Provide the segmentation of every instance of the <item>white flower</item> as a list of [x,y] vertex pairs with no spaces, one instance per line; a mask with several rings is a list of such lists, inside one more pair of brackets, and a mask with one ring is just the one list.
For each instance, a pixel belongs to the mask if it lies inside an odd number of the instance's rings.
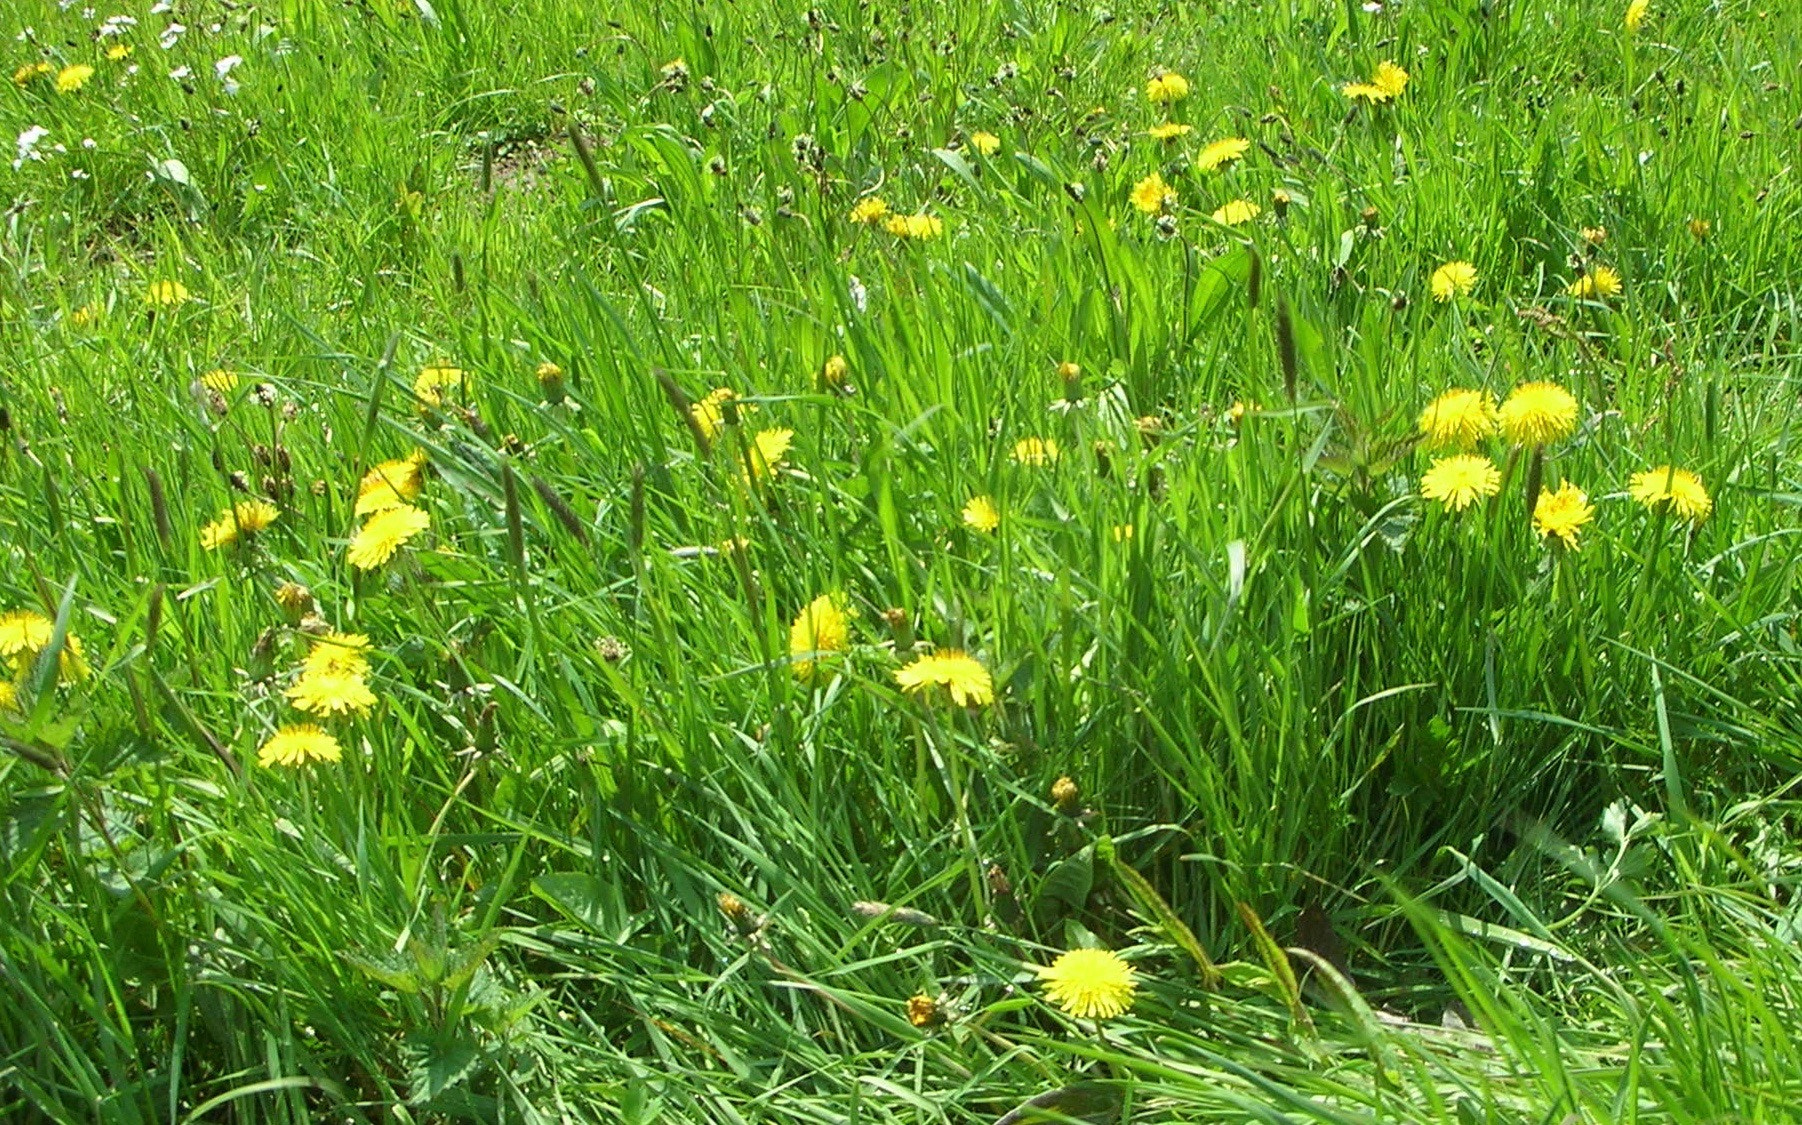
[[131,28],[137,25],[138,20],[128,15],[116,15],[108,18],[97,29],[96,37],[101,39],[123,35]]
[[81,142],[81,147],[86,150],[92,150],[97,148],[97,143],[92,137],[85,137]]
[[867,289],[858,277],[852,275],[848,281],[849,294],[859,313],[866,311],[867,305]]
[[21,132],[16,141],[17,157],[12,164],[14,171],[20,170],[27,160],[39,160],[43,159],[36,151],[37,144],[49,133],[45,127],[34,125]]
[[159,0],[150,10],[150,14],[163,14],[171,11],[173,6],[170,0]]
[[179,23],[171,23],[161,34],[159,38],[159,45],[166,51],[172,49],[187,30],[186,26]]
[[235,55],[228,55],[216,61],[213,66],[216,78],[222,81],[238,66],[242,64],[242,57]]
[[179,80],[187,78],[191,75],[191,68],[184,65],[171,70],[168,75],[172,80]]

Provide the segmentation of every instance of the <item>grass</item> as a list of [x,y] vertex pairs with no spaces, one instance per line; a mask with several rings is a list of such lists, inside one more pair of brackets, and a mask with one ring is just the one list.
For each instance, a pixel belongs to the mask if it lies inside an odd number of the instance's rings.
[[[181,4],[96,39],[111,11],[0,3],[14,66],[51,65],[0,90],[0,126],[19,139],[0,259],[0,607],[51,623],[13,666],[15,703],[1,715],[0,1111],[24,1121],[992,1122],[1039,1097],[1038,1119],[1272,1122],[1781,1122],[1798,1102],[1795,773],[1802,750],[1797,595],[1797,14],[1783,6],[1662,0],[1632,32],[1614,2],[1149,5],[497,5]],[[1538,454],[1486,438],[1502,487],[1462,513],[1421,497],[1420,411],[1442,390],[1558,382],[1580,402],[1574,430]],[[283,695],[324,628],[370,637],[369,713],[329,720],[342,761],[261,766],[258,748],[296,715]],[[1097,1027],[1048,1006],[1029,967],[1082,944],[1121,950],[1142,977],[1133,1011]],[[420,449],[429,527],[379,567],[349,564],[364,474]],[[991,705],[902,692],[895,671],[934,647],[965,649],[992,675]],[[1598,512],[1567,551],[1534,532],[1527,494],[1572,481]],[[1713,501],[1703,520],[1631,498],[1632,474],[1672,465],[1695,472]],[[850,615],[842,652],[790,648],[795,615],[828,594]],[[280,508],[271,527],[209,551],[201,529],[251,498]],[[847,220],[867,196],[944,224],[926,240]],[[1388,59],[1412,79],[1387,105],[1344,96]],[[721,386],[737,394],[707,441],[682,409]],[[1432,272],[1462,259],[1479,275],[1469,295],[1434,301]],[[1132,188],[1157,171],[1176,196],[1161,216],[1133,209]],[[1241,160],[1204,172],[1201,146],[1232,135],[1251,142]],[[468,372],[430,405],[415,382],[433,364]],[[1188,76],[1185,100],[1147,104],[1157,67]],[[1569,286],[1607,265],[1621,293],[1580,301]],[[1237,198],[1262,210],[1238,227],[1208,217]],[[960,515],[981,494],[1000,514],[990,533]],[[776,463],[756,453],[766,430],[793,431]],[[935,1000],[942,1023],[910,1024],[911,996]],[[1060,451],[1040,466],[1014,454],[1035,437]],[[77,90],[54,85],[68,64],[96,68]]]

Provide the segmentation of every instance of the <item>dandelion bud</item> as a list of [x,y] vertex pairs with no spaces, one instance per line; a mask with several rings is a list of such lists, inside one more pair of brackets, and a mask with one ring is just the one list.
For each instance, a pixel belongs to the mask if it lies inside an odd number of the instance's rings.
[[1367,206],[1361,211],[1360,216],[1362,222],[1368,232],[1375,233],[1380,229],[1380,214],[1375,206]]
[[545,401],[554,405],[564,402],[565,392],[564,373],[560,366],[547,360],[537,367],[536,374]]
[[1697,242],[1702,242],[1707,240],[1711,232],[1711,221],[1698,218],[1690,218],[1687,223],[1687,230]]
[[1050,796],[1058,811],[1068,814],[1076,812],[1080,796],[1079,786],[1069,776],[1061,776],[1051,785]]
[[836,354],[826,360],[821,373],[821,382],[826,389],[838,389],[844,385],[848,372],[848,363],[844,356]]
[[1603,227],[1583,228],[1580,233],[1582,240],[1592,247],[1598,247],[1604,244],[1608,238],[1608,231]]
[[290,621],[298,624],[313,607],[314,599],[309,587],[293,582],[285,582],[275,592],[275,598]]
[[716,899],[718,906],[739,936],[747,937],[755,933],[761,926],[761,920],[736,896],[728,892],[722,892]]
[[873,901],[857,901],[852,904],[852,909],[855,914],[864,918],[892,920],[903,924],[924,928],[936,927],[941,923],[934,917],[919,910]]
[[926,1029],[940,1025],[946,1020],[940,1004],[934,999],[923,994],[918,994],[909,999],[907,1006],[907,1017],[910,1024],[917,1029]]

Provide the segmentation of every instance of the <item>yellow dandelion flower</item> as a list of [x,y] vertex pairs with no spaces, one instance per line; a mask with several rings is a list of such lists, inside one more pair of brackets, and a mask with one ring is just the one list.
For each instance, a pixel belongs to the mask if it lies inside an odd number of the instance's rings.
[[359,517],[387,509],[401,506],[417,498],[423,492],[425,456],[422,450],[405,458],[389,460],[379,463],[371,468],[360,481],[355,513]]
[[132,46],[125,44],[114,44],[105,51],[105,58],[110,61],[119,61],[129,57],[133,50]]
[[1423,498],[1436,501],[1454,511],[1461,511],[1479,499],[1495,495],[1499,491],[1501,483],[1500,472],[1486,456],[1462,454],[1437,459],[1421,478],[1420,493]]
[[850,211],[849,218],[852,223],[872,225],[882,222],[889,215],[889,206],[881,197],[870,196],[858,201]]
[[445,364],[430,364],[422,367],[413,385],[413,391],[423,410],[443,405],[445,392],[468,393],[470,386],[469,376],[464,370]]
[[1637,31],[1645,20],[1649,10],[1649,0],[1630,0],[1625,12],[1624,21],[1625,28],[1630,32]]
[[1132,1007],[1137,986],[1137,975],[1131,965],[1111,951],[1099,949],[1073,949],[1058,956],[1049,967],[1035,967],[1048,999],[1066,1013],[1074,1017],[1099,1020],[1118,1017]]
[[1250,143],[1247,139],[1239,137],[1230,137],[1214,141],[1205,146],[1196,158],[1196,163],[1203,171],[1214,171],[1230,165],[1243,157],[1250,147]]
[[[719,387],[690,406],[690,415],[706,441],[710,443],[718,437],[725,425],[725,402],[739,398],[731,388]],[[755,404],[740,404],[736,409],[740,416],[755,412],[757,408]]]
[[785,457],[792,444],[793,433],[791,429],[772,428],[759,431],[746,451],[745,479],[750,483],[771,479],[782,466]]
[[1692,217],[1687,222],[1686,226],[1693,239],[1698,242],[1706,241],[1710,235],[1712,228],[1711,222],[1706,219]]
[[190,300],[190,292],[182,282],[172,280],[160,280],[150,284],[146,290],[145,303],[154,307],[171,308],[176,307]]
[[314,637],[313,645],[303,663],[303,676],[337,676],[363,678],[369,670],[368,653],[371,641],[365,634],[350,634],[333,631]]
[[1114,542],[1126,542],[1132,540],[1135,534],[1134,524],[1128,524],[1113,525],[1109,531]]
[[98,302],[90,302],[74,310],[69,317],[70,324],[76,328],[87,328],[99,322],[105,316],[105,306]]
[[1016,442],[1012,451],[1012,459],[1017,463],[1030,466],[1042,466],[1055,463],[1062,453],[1055,439],[1035,437],[1023,438]]
[[1570,295],[1581,300],[1595,299],[1604,301],[1617,295],[1622,291],[1622,283],[1619,273],[1610,266],[1598,266],[1584,274],[1571,283],[1567,290]]
[[1184,76],[1173,71],[1160,70],[1148,81],[1145,91],[1146,100],[1155,105],[1165,105],[1174,103],[1187,97],[1190,92],[1190,84]]
[[1374,104],[1384,104],[1399,98],[1404,92],[1410,80],[1408,72],[1392,61],[1385,61],[1378,66],[1369,82],[1347,84],[1342,90],[1343,95],[1354,101],[1361,100]]
[[836,354],[831,356],[825,361],[821,373],[821,383],[828,388],[840,388],[845,384],[849,371],[849,363],[843,355]]
[[200,383],[207,389],[223,395],[228,394],[235,390],[239,383],[239,377],[235,372],[225,369],[215,369],[200,375]]
[[971,135],[970,139],[971,147],[980,155],[986,157],[993,156],[999,151],[1001,144],[1000,138],[991,133],[979,131]]
[[1460,260],[1445,263],[1438,267],[1431,276],[1430,287],[1434,300],[1444,303],[1456,297],[1471,294],[1478,280],[1478,273],[1471,263]]
[[1131,200],[1135,208],[1146,214],[1157,214],[1176,205],[1177,199],[1175,191],[1163,179],[1160,173],[1155,172],[1136,183],[1131,193]]
[[258,756],[258,765],[265,767],[274,766],[299,767],[315,761],[324,762],[338,762],[342,756],[342,750],[336,738],[315,724],[286,724],[262,744]]
[[80,90],[95,72],[95,68],[87,64],[74,64],[65,67],[56,75],[54,86],[59,93],[72,93]]
[[998,527],[1000,520],[1000,514],[992,498],[986,495],[975,495],[968,500],[962,510],[962,521],[965,526],[982,533],[993,533]]
[[377,699],[360,675],[304,672],[284,693],[296,710],[325,717],[362,714],[376,704]]
[[[0,662],[11,663],[14,674],[22,677],[28,674],[43,651],[49,647],[54,635],[55,623],[49,617],[27,610],[0,613]],[[66,681],[83,680],[90,674],[79,638],[71,632],[66,632],[59,660],[59,676]]]
[[50,75],[55,69],[49,62],[41,61],[34,63],[26,63],[17,68],[12,76],[15,84],[22,87],[39,77]]
[[924,994],[916,994],[907,1001],[907,1017],[910,1025],[921,1030],[933,1027],[944,1022],[945,1017],[940,1005],[936,1000]]
[[1543,538],[1555,538],[1566,548],[1574,550],[1577,546],[1580,529],[1594,519],[1595,511],[1586,494],[1572,482],[1566,481],[1556,490],[1542,490],[1537,498],[1532,515],[1532,527]]
[[1712,501],[1701,479],[1693,472],[1668,465],[1634,474],[1630,480],[1629,495],[1651,509],[1666,505],[1680,516],[1695,523],[1701,523],[1712,511]]
[[1419,419],[1419,430],[1433,447],[1467,449],[1496,431],[1498,413],[1493,397],[1486,391],[1459,388],[1444,392],[1424,409]]
[[360,570],[370,570],[386,564],[400,548],[430,526],[430,517],[424,510],[408,505],[403,505],[376,512],[354,534],[348,546],[347,561]]
[[803,680],[811,679],[816,669],[815,658],[824,654],[842,652],[848,647],[849,639],[848,619],[835,598],[830,594],[817,597],[800,611],[791,626],[789,647],[794,675]]
[[1165,122],[1154,126],[1147,130],[1147,135],[1158,141],[1169,142],[1193,132],[1193,126],[1188,124],[1172,122]]
[[885,224],[885,229],[896,237],[914,240],[928,240],[938,238],[943,233],[943,222],[939,217],[923,213],[918,213],[911,215],[890,215]]
[[270,502],[259,500],[241,501],[223,510],[219,516],[202,529],[200,539],[203,550],[214,550],[246,540],[266,529],[280,517],[280,509]]
[[1608,231],[1604,226],[1580,228],[1579,235],[1583,242],[1591,246],[1598,247],[1606,243],[1608,239]]
[[993,683],[988,669],[979,661],[960,650],[938,649],[931,654],[919,656],[909,664],[895,672],[896,681],[906,693],[918,695],[935,686],[944,686],[958,706],[978,706],[990,704],[994,698]]
[[1498,422],[1503,435],[1513,444],[1527,446],[1545,445],[1569,436],[1574,432],[1578,415],[1578,402],[1568,391],[1554,383],[1540,381],[1521,384],[1513,389],[1498,411]]
[[1227,226],[1236,226],[1255,220],[1262,212],[1261,206],[1244,198],[1227,203],[1213,212],[1211,217],[1214,222]]

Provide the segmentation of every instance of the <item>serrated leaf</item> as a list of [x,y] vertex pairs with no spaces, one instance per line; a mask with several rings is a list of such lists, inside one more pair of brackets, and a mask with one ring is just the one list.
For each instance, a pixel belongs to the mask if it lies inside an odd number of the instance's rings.
[[412,994],[420,991],[422,984],[416,968],[410,959],[404,959],[397,955],[385,952],[372,955],[353,950],[341,951],[342,959],[365,975],[400,992]]
[[409,1103],[416,1105],[430,1101],[464,1080],[481,1059],[481,1051],[475,1043],[460,1038],[445,1041],[417,1038],[410,1042],[408,1073]]

